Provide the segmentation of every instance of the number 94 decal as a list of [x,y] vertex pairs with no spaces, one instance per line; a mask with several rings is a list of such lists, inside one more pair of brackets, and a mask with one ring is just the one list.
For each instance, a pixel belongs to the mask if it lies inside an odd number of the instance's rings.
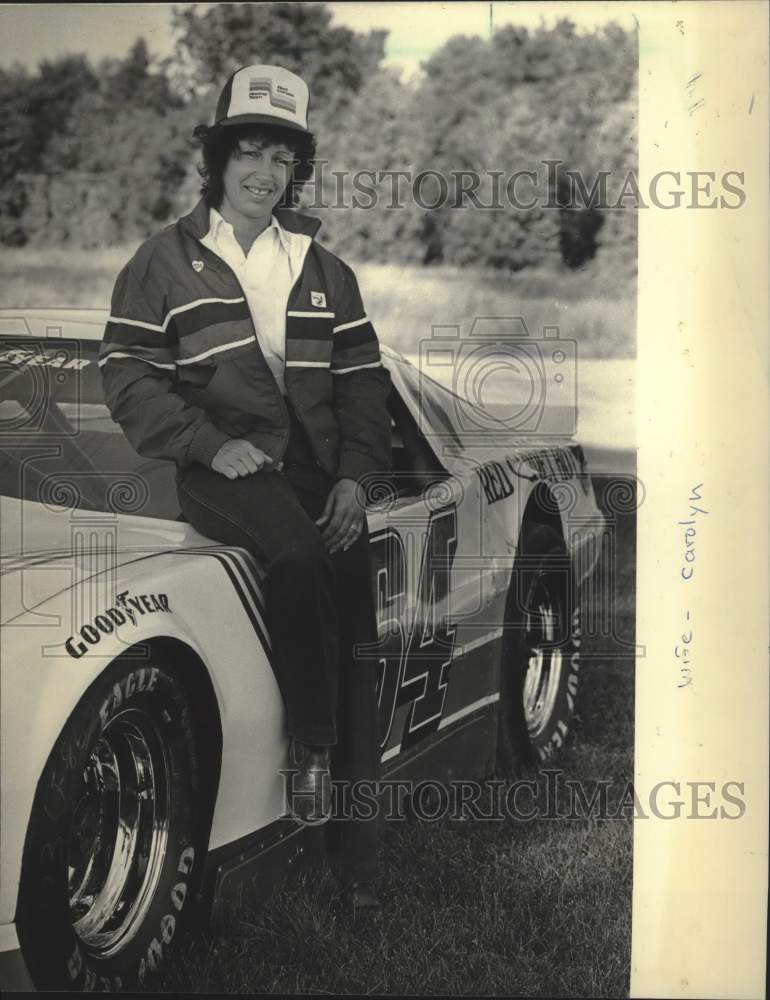
[[[449,593],[451,570],[457,546],[457,514],[455,506],[430,514],[416,584],[409,580],[409,565],[404,538],[391,527],[374,536],[371,542],[372,560],[376,570],[376,588],[379,632],[379,642],[358,651],[365,656],[377,658],[380,668],[377,689],[380,718],[381,746],[385,746],[391,734],[397,709],[411,702],[411,709],[406,713],[400,749],[406,749],[437,729],[443,712],[455,640],[455,626],[448,624]],[[413,609],[409,616],[410,591],[414,594]]]

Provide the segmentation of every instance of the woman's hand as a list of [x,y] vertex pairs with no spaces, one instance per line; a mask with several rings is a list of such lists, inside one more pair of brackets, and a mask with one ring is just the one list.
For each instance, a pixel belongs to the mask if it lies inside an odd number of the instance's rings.
[[211,467],[214,471],[233,479],[260,471],[266,466],[272,466],[273,462],[271,457],[250,442],[244,439],[231,439],[221,446],[212,460]]
[[365,513],[357,497],[357,483],[351,479],[339,479],[329,492],[322,514],[315,522],[319,527],[326,525],[322,532],[322,537],[329,553],[332,554],[340,549],[345,551],[357,540],[362,530]]

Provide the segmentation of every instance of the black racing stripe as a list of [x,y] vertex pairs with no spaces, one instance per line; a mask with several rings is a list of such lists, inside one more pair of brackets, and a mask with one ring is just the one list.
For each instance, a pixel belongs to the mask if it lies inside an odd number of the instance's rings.
[[108,344],[115,344],[123,346],[141,346],[153,349],[168,350],[173,346],[175,339],[173,331],[168,329],[164,332],[148,330],[144,328],[119,322],[109,321],[106,326],[104,340]]
[[[255,570],[255,564],[253,558],[245,550],[237,551],[231,549],[220,552],[223,557],[230,560],[234,570],[241,581],[244,592],[248,593],[264,622],[266,619],[266,607],[258,582],[259,578]],[[242,565],[241,560],[245,562],[246,566]]]
[[331,319],[322,317],[315,319],[308,318],[288,317],[286,327],[286,339],[329,341],[333,338]]
[[234,571],[240,579],[244,592],[248,592],[261,615],[264,619],[266,613],[265,604],[259,586],[259,581],[264,575],[253,556],[245,549],[235,550],[230,547],[213,546],[203,551],[203,554],[209,554],[218,556],[230,561]]
[[251,320],[248,304],[244,301],[234,303],[209,303],[200,305],[175,315],[173,319],[173,325],[177,334],[181,338],[194,333],[206,327],[233,321]]
[[372,323],[368,322],[365,324],[341,331],[334,335],[334,351],[344,351],[367,344],[376,340],[376,336]]
[[259,619],[255,616],[247,595],[251,596],[254,604],[264,619],[265,615],[264,603],[254,584],[233,557],[232,551],[225,549],[206,548],[208,549],[185,549],[171,550],[171,554],[186,555],[206,555],[217,559],[223,566],[234,587],[244,609],[252,624],[265,653],[270,661],[271,655],[270,644],[262,628]]
[[211,552],[206,553],[218,559],[225,569],[241,601],[243,607],[250,620],[268,658],[271,656],[271,647],[259,621],[254,612],[247,598],[245,589],[242,583],[242,579],[235,570],[224,553]]
[[[266,615],[266,609],[264,600],[258,585],[259,576],[255,570],[255,564],[252,556],[244,554],[245,550],[238,552],[231,550],[222,553],[226,558],[231,558],[242,580],[244,588],[249,592],[255,605],[264,619]],[[241,563],[242,559],[245,565]]]

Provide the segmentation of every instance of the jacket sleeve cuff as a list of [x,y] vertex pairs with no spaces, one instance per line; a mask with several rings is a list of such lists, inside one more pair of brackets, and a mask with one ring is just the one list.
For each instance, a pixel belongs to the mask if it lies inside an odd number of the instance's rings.
[[224,443],[231,439],[230,435],[220,430],[209,422],[205,422],[198,429],[192,439],[188,448],[187,457],[188,462],[196,461],[210,468],[215,456]]
[[379,466],[370,456],[361,451],[350,449],[341,452],[336,479],[351,479],[357,482],[365,476],[379,471]]

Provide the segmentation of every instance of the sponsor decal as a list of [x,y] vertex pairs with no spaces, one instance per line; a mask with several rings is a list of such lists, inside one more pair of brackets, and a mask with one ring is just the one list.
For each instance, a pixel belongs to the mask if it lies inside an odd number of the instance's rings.
[[492,461],[483,466],[476,469],[487,500],[490,505],[495,503],[512,495],[514,491],[514,486],[505,469],[499,462]]
[[257,100],[267,98],[272,106],[296,114],[297,109],[295,96],[285,86],[278,84],[267,78],[250,78],[249,83],[249,98]]
[[314,307],[325,308],[327,304],[325,295],[323,292],[315,291],[311,291],[310,294],[311,303]]
[[[516,467],[525,462],[536,470],[538,478],[559,481],[564,481],[579,477],[583,471],[577,458],[571,451],[563,448],[551,448],[525,453],[516,457],[515,463]],[[513,472],[514,462],[506,458],[506,462]]]
[[159,612],[170,613],[169,601],[166,593],[131,595],[127,589],[116,596],[115,605],[96,615],[91,622],[84,624],[79,631],[78,636],[70,636],[64,644],[69,655],[74,658],[79,658],[87,652],[89,645],[93,646],[99,643],[103,635],[111,635],[117,627],[129,623],[134,627],[142,616]]
[[84,358],[69,358],[67,352],[63,350],[57,350],[53,353],[48,353],[41,351],[32,351],[19,348],[14,348],[0,351],[0,362],[16,366],[50,367],[68,370],[81,370],[89,365],[90,361]]
[[[565,449],[548,449],[535,452],[526,452],[513,458],[506,458],[501,462],[491,461],[476,469],[488,503],[493,504],[511,496],[515,490],[513,480],[517,477],[533,480],[567,481],[578,477],[583,484],[584,492],[587,492],[586,478],[577,457]],[[522,468],[525,464],[535,470],[535,475],[526,474]]]

